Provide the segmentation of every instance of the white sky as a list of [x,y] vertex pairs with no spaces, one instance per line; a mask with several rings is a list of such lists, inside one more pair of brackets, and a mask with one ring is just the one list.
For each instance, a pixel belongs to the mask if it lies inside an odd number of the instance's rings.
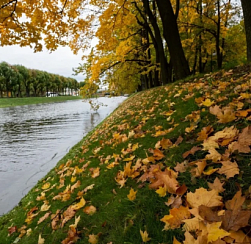
[[20,47],[15,45],[9,46],[0,47],[0,62],[4,61],[12,65],[16,64],[20,64],[28,68],[41,70],[46,71],[50,73],[58,74],[66,77],[70,77],[74,78],[79,81],[84,81],[84,75],[80,74],[77,76],[73,76],[72,68],[78,67],[79,63],[84,63],[81,59],[82,54],[74,55],[69,47],[60,47],[55,51],[51,53],[46,49],[42,52],[34,53],[32,48],[26,47]]

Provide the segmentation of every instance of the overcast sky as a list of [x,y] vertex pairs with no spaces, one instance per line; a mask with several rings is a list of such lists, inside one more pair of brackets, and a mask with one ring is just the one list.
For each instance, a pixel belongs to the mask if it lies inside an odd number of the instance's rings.
[[28,47],[10,46],[0,47],[0,62],[5,61],[12,65],[16,64],[20,64],[28,68],[31,68],[46,71],[50,73],[58,74],[66,77],[70,77],[74,78],[79,81],[83,81],[84,77],[82,74],[75,76],[71,75],[73,74],[72,68],[78,67],[78,64],[83,62],[81,59],[81,54],[75,55],[72,52],[69,47],[60,47],[55,51],[51,53],[47,50],[45,50],[42,52],[34,53],[32,49]]

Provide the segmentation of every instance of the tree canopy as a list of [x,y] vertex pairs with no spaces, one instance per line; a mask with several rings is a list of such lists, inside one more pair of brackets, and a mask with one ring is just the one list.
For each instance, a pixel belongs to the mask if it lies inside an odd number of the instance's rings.
[[246,46],[243,42],[245,35],[243,20],[240,18],[241,8],[234,0],[170,0],[166,1],[156,0],[114,0],[110,1],[98,0],[61,0],[57,1],[47,0],[40,1],[22,0],[0,0],[0,45],[8,45],[17,44],[21,46],[31,46],[35,52],[42,50],[43,45],[48,49],[53,51],[60,45],[69,45],[75,54],[80,50],[86,52],[93,44],[93,39],[96,44],[88,55],[84,56],[85,63],[76,69],[76,72],[82,72],[86,74],[87,91],[98,86],[101,80],[108,83],[110,88],[117,93],[130,92],[164,84],[187,77],[192,73],[201,72],[207,72],[224,67],[242,63],[245,59]]

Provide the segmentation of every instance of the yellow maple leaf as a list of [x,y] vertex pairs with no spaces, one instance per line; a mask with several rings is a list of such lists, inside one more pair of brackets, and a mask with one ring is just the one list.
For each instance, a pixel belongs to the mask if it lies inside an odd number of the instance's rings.
[[86,203],[85,199],[82,197],[79,203],[76,204],[72,206],[73,211],[74,210],[77,210],[83,207]]
[[212,242],[225,237],[230,235],[231,234],[226,231],[222,229],[220,229],[221,223],[223,222],[215,222],[211,224],[209,224],[207,225],[208,237],[208,243]]
[[152,239],[148,237],[148,235],[147,231],[144,231],[144,233],[141,229],[140,231],[140,234],[142,238],[143,243],[144,242],[147,242],[151,240]]
[[136,197],[137,191],[134,191],[131,187],[129,194],[127,196],[130,201],[132,201],[136,199]]
[[47,205],[46,202],[41,206],[41,211],[48,211],[51,206],[52,205]]
[[70,225],[69,227],[75,228],[76,229],[81,217],[80,216],[76,217],[75,215],[75,220],[74,224]]
[[41,237],[41,233],[40,235],[39,233],[38,244],[44,244],[45,240],[45,239]]
[[48,182],[46,183],[42,186],[43,191],[44,190],[45,190],[49,188],[50,187],[50,183]]
[[95,168],[92,172],[92,173],[91,177],[94,178],[98,177],[100,173],[100,168],[99,167]]
[[165,197],[166,195],[167,190],[165,186],[163,187],[160,186],[158,190],[156,190],[156,193],[161,197]]
[[175,228],[179,228],[182,223],[183,220],[186,219],[190,218],[190,213],[188,207],[181,206],[178,208],[174,208],[170,210],[170,214],[168,215],[166,215],[160,220],[166,224],[164,228],[164,230],[175,229]]
[[202,101],[202,105],[207,106],[205,107],[209,107],[214,104],[214,101],[209,100],[211,99],[206,99],[203,103]]

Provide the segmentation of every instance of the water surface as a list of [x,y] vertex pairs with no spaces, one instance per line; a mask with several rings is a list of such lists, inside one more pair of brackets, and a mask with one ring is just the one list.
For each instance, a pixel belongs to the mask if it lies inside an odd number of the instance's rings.
[[0,215],[7,212],[13,208],[20,200],[49,170],[53,168],[56,164],[69,150],[73,146],[78,142],[92,129],[113,111],[125,98],[121,97],[105,98],[99,98],[99,101],[108,106],[101,106],[97,113],[91,111],[89,103],[81,100],[76,100],[59,103],[52,103],[32,105],[4,108],[0,108]]

